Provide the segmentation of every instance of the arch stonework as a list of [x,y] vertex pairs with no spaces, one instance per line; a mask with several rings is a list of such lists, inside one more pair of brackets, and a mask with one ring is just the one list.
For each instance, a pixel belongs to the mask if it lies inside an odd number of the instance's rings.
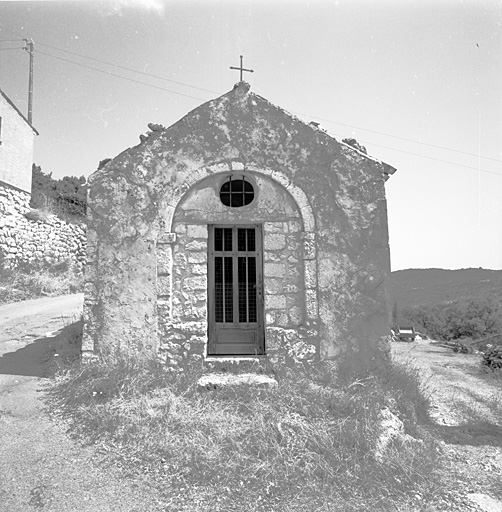
[[[273,183],[281,189],[285,190],[295,205],[300,216],[302,226],[301,237],[303,241],[302,254],[303,277],[305,309],[304,323],[308,328],[308,338],[314,338],[318,336],[317,324],[319,311],[317,291],[317,248],[315,232],[315,218],[309,201],[304,191],[293,183],[286,174],[276,170],[249,165],[244,165],[240,162],[233,161],[203,167],[192,173],[182,186],[173,190],[169,203],[169,207],[164,209],[163,224],[166,230],[160,233],[157,242],[157,251],[161,255],[157,278],[160,283],[159,290],[161,290],[157,299],[159,311],[160,339],[165,338],[185,328],[180,321],[176,312],[177,305],[173,303],[173,283],[176,278],[173,274],[174,261],[179,254],[174,254],[173,247],[177,240],[177,230],[179,226],[175,227],[175,217],[178,207],[198,183],[210,177],[231,172],[246,172],[255,173],[269,179]],[[291,328],[288,335],[287,329],[266,326],[266,338],[273,338],[297,335]],[[199,337],[204,337],[204,319],[200,317],[200,321],[190,326],[194,333],[198,332]],[[199,236],[203,236],[199,229]]]
[[216,164],[208,166],[202,167],[190,175],[183,185],[183,187],[179,187],[173,191],[172,203],[167,212],[166,219],[166,225],[171,231],[175,211],[177,206],[187,192],[198,182],[212,175],[234,171],[249,171],[265,175],[284,187],[288,191],[295,201],[301,214],[304,226],[304,233],[315,233],[315,220],[313,212],[308,199],[306,195],[301,188],[293,184],[285,174],[279,171],[255,166],[252,164],[245,164],[234,162]]

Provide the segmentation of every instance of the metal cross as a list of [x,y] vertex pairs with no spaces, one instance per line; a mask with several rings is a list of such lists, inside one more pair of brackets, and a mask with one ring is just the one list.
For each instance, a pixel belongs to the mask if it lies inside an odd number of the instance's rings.
[[255,72],[251,69],[247,69],[243,68],[243,57],[241,54],[240,59],[240,67],[232,67],[231,65],[230,69],[236,70],[240,70],[240,81],[244,80],[243,79],[243,71],[250,72]]

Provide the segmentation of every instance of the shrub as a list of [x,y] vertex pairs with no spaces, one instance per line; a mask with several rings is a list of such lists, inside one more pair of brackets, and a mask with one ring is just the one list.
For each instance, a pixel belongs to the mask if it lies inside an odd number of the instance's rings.
[[50,219],[49,215],[50,214],[45,211],[39,209],[33,208],[31,208],[31,209],[23,215],[29,220],[38,221],[40,221],[44,223],[48,223]]
[[53,264],[44,262],[38,263],[21,263],[17,268],[5,269],[1,271],[0,278],[0,304],[4,303],[20,301],[45,296],[54,296],[80,292],[83,290],[83,275],[72,265],[71,261],[66,261]]
[[31,207],[47,210],[60,218],[69,222],[80,223],[86,217],[86,199],[87,189],[86,180],[84,176],[78,178],[73,176],[65,176],[58,180],[52,178],[52,173],[46,174],[42,171],[40,166],[32,164],[32,176]]
[[478,339],[496,333],[502,332],[502,307],[492,296],[483,298],[473,298],[465,300],[431,305],[425,305],[405,308],[399,312],[395,306],[396,319],[401,325],[406,323],[418,327],[434,339],[449,340],[456,340],[462,338]]
[[494,370],[502,369],[502,344],[497,346],[491,346],[487,348],[483,354],[482,364],[487,367]]

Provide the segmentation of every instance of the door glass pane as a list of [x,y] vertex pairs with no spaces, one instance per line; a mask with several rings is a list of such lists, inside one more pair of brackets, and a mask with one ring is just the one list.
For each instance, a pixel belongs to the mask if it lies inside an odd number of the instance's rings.
[[247,279],[248,283],[247,287],[248,299],[248,322],[257,322],[257,291],[256,268],[256,257],[247,257],[248,267],[248,275]]
[[222,251],[223,249],[223,229],[221,228],[215,228],[214,231],[214,250],[217,251]]
[[238,299],[239,309],[239,322],[247,323],[247,270],[246,257],[238,257],[238,291],[239,295]]
[[223,322],[223,261],[223,257],[215,257],[215,322]]
[[256,250],[255,245],[255,229],[247,229],[247,250],[251,252]]
[[242,251],[245,252],[246,250],[246,233],[247,229],[238,228],[238,251]]
[[232,228],[225,228],[223,229],[224,233],[224,251],[232,251]]
[[233,272],[232,257],[224,257],[224,295],[223,299],[224,303],[224,311],[225,317],[224,322],[229,323],[233,323]]

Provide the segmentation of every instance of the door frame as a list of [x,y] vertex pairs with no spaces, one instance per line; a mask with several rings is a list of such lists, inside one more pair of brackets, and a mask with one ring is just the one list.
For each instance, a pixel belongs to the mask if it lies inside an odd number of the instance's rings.
[[[208,224],[208,274],[207,278],[208,286],[207,292],[208,296],[208,335],[207,356],[230,356],[235,357],[239,356],[246,357],[265,354],[264,301],[263,258],[263,224],[250,223],[248,224],[240,223],[230,224]],[[233,228],[237,234],[237,229],[242,228],[246,229],[255,228],[255,247],[256,269],[256,292],[257,322],[247,323],[234,322],[230,325],[226,326],[221,325],[217,326],[215,307],[215,263],[214,234],[215,228]],[[230,333],[240,330],[248,332],[252,331],[256,332],[253,349],[248,352],[239,352],[235,353],[227,352],[223,342],[218,342],[218,334],[223,331]],[[238,278],[236,274],[234,278],[233,297],[234,304],[236,304]],[[233,261],[240,256],[236,246],[233,242],[231,254]],[[238,312],[234,306],[233,311],[233,319]],[[217,251],[223,256],[224,251]],[[247,329],[242,327],[247,324]]]

